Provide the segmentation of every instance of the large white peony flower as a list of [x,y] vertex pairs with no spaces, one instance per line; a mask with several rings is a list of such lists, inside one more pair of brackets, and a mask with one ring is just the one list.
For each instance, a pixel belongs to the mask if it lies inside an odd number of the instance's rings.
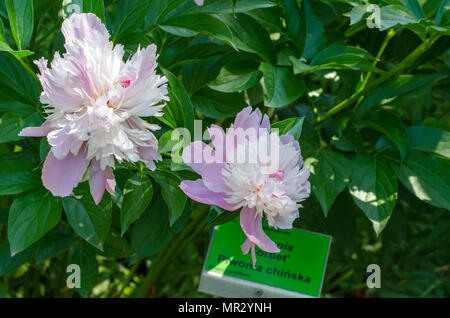
[[20,136],[46,136],[51,148],[43,168],[42,178],[44,186],[57,196],[68,196],[81,180],[86,170],[90,165],[90,188],[95,202],[100,202],[105,189],[113,195],[115,184],[113,172],[115,158],[120,162],[124,160],[133,162],[142,161],[151,169],[155,169],[154,160],[162,160],[157,151],[159,143],[151,131],[160,127],[150,124],[140,117],[162,116],[163,101],[167,101],[167,79],[154,73],[157,65],[156,45],[151,45],[144,49],[139,49],[127,62],[123,61],[124,50],[122,45],[114,45],[109,39],[109,33],[98,17],[93,14],[73,14],[70,18],[64,21],[62,27],[66,51],[62,56],[57,51],[49,69],[45,58],[36,61],[41,73],[39,76],[43,89],[41,101],[46,107],[47,118],[41,127],[28,127],[21,131]]

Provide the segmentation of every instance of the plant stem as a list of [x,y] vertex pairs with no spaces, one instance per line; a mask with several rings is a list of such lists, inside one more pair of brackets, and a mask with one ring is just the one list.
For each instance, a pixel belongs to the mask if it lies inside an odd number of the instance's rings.
[[[371,77],[373,71],[380,60],[382,55],[384,52],[387,45],[396,33],[395,29],[390,29],[387,34],[372,64],[372,66],[370,70],[365,77],[359,89],[359,91],[361,91],[365,89],[369,80]],[[363,100],[365,96],[361,96],[356,103],[355,107],[353,108],[352,113],[356,112],[356,111]]]
[[140,298],[144,298],[148,297],[152,288],[174,257],[175,257],[191,242],[193,238],[205,228],[208,223],[208,215],[211,207],[201,204],[199,214],[195,217],[192,220],[177,237],[176,237],[160,251],[152,263],[149,270],[137,289],[136,296]]
[[395,33],[394,29],[390,29],[387,34],[372,64],[372,66],[370,70],[367,74],[359,90],[363,90],[366,86],[371,76],[373,71],[377,64],[380,60],[382,55],[390,40],[391,39],[392,39],[396,32]]
[[[121,287],[118,289],[116,293],[115,293],[118,297],[122,296],[123,293],[125,289],[130,283],[136,272],[138,268],[142,262],[142,260],[138,260],[132,267],[130,270],[130,271]],[[111,295],[112,297],[114,294],[113,292]]]
[[359,90],[351,96],[334,107],[322,116],[318,116],[313,123],[316,125],[322,122],[345,109],[351,105],[356,101],[362,96],[390,78],[398,73],[406,67],[410,65],[418,58],[427,50],[429,46],[428,41],[421,44],[403,60],[393,68],[388,71],[384,73],[378,78],[369,84],[364,88]]
[[24,62],[24,60],[14,55],[13,55],[21,64],[38,82],[39,83],[40,83],[39,79],[35,73],[28,64]]

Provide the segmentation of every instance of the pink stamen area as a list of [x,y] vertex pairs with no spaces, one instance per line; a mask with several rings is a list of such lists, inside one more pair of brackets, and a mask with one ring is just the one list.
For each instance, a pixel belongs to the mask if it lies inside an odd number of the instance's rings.
[[120,83],[123,88],[126,88],[130,86],[131,81],[129,80],[124,80],[120,81]]
[[284,179],[284,174],[285,176],[284,170],[280,170],[276,172],[269,175],[269,178],[275,178],[281,181],[282,180]]

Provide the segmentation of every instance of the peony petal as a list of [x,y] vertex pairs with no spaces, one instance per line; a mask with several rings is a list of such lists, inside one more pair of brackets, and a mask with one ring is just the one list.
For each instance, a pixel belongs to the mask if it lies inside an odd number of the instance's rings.
[[156,45],[152,44],[142,50],[139,48],[129,61],[125,64],[125,73],[135,72],[134,77],[131,79],[130,84],[125,91],[121,108],[131,114],[142,117],[157,116],[162,116],[161,110],[165,105],[160,103],[163,100],[170,100],[167,96],[167,79],[163,76],[155,75],[155,70],[157,63]]
[[181,182],[180,187],[185,193],[189,197],[193,200],[201,203],[219,206],[225,210],[232,211],[236,209],[237,205],[230,204],[225,201],[226,195],[222,193],[213,192],[206,187],[201,179],[194,180],[196,181],[185,180]]
[[251,255],[253,264],[253,268],[256,268],[256,257],[255,244],[250,240],[248,239],[247,238],[241,246],[241,249],[244,255],[248,254],[248,253],[251,249]]
[[203,167],[205,163],[204,162],[203,153],[207,147],[210,152],[214,150],[201,141],[194,141],[183,150],[182,158],[184,163],[190,167],[196,172],[201,175]]
[[248,239],[247,238],[241,246],[241,249],[244,255],[245,255],[249,252],[251,247],[254,243],[250,240]]
[[213,124],[208,128],[208,132],[210,136],[212,145],[213,145],[215,149],[221,148],[225,149],[226,136],[225,132],[222,127],[221,127],[217,125]]
[[267,114],[266,113],[263,117],[263,119],[261,123],[260,128],[264,128],[265,129],[270,130],[271,126],[270,125],[270,120]]
[[115,196],[115,189],[116,185],[115,176],[114,177],[113,171],[111,167],[106,167],[106,190],[113,196]]
[[141,159],[151,171],[155,170],[155,165],[154,161],[161,161],[162,159],[161,155],[158,152],[158,141],[154,135],[148,131],[150,138],[147,142],[148,146],[138,146],[138,152]]
[[292,229],[293,227],[293,223],[295,219],[296,218],[287,219],[289,218],[284,218],[280,215],[276,215],[274,219],[274,224],[277,228],[284,229]]
[[222,172],[224,165],[223,163],[212,163],[210,164],[204,164],[202,171],[202,178],[205,186],[209,189],[215,192],[220,192],[225,193],[231,191],[225,183]]
[[292,135],[281,135],[280,138],[281,143],[287,145],[292,143],[293,147],[300,153],[298,164],[300,167],[303,163],[303,159],[301,155],[301,151],[299,143]]
[[262,218],[260,214],[256,213],[256,210],[253,208],[243,207],[240,216],[240,223],[243,230],[249,240],[251,241],[263,250],[272,253],[276,253],[280,251],[276,244],[264,233],[262,226]]
[[52,131],[49,127],[49,122],[45,121],[41,126],[37,127],[29,127],[25,128],[20,131],[19,136],[34,137],[42,137],[46,136]]
[[[249,106],[245,108],[242,111],[237,114],[234,124],[231,126],[234,128],[241,128],[245,130],[250,129],[248,128],[255,129],[257,133],[261,125],[262,116],[261,112],[257,107],[252,113],[252,108],[253,107]],[[264,125],[267,125],[267,120],[264,120]]]
[[67,19],[63,21],[62,25],[61,30],[65,38],[66,44],[76,41],[85,41],[89,39],[96,41],[98,45],[105,44],[109,39],[109,33],[105,26],[102,22],[95,14],[89,13],[80,14],[74,13]]
[[198,6],[202,6],[204,2],[204,0],[194,0],[195,2]]
[[106,172],[105,170],[101,170],[100,163],[100,162],[96,160],[92,160],[90,167],[90,173],[89,180],[90,190],[91,194],[94,199],[94,200],[97,205],[101,201],[104,191],[106,187]]
[[86,159],[85,152],[80,151],[76,157],[71,152],[63,159],[59,160],[54,157],[52,151],[50,151],[44,163],[42,174],[43,183],[46,188],[51,191],[53,195],[62,197],[69,196],[81,180],[89,164],[89,160]]

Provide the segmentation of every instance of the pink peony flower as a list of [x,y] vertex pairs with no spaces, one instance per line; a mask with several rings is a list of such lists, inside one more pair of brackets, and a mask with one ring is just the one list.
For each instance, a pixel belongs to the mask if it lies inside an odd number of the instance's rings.
[[45,58],[35,61],[41,72],[39,76],[43,89],[40,100],[45,105],[46,121],[39,127],[29,127],[22,130],[20,136],[46,137],[51,148],[43,166],[42,177],[44,186],[56,196],[68,196],[82,179],[85,172],[89,166],[90,176],[89,181],[91,193],[96,203],[100,202],[105,189],[114,195],[115,181],[113,170],[116,158],[119,162],[125,160],[133,162],[142,161],[151,169],[155,169],[154,160],[162,160],[157,151],[159,143],[151,131],[160,127],[151,124],[140,117],[162,116],[163,101],[167,101],[167,79],[155,73],[157,55],[155,45],[151,45],[144,49],[139,49],[127,62],[123,61],[124,50],[122,45],[114,45],[109,39],[109,33],[99,18],[92,14],[74,14],[62,23],[62,31],[65,38],[66,53],[61,56],[57,51],[49,69]]
[[[290,135],[278,136],[278,132],[271,131],[269,118],[257,109],[253,112],[251,106],[241,111],[237,116],[234,123],[226,133],[220,127],[213,125],[209,130],[212,141],[212,145],[207,145],[200,141],[195,141],[183,150],[183,161],[203,177],[194,181],[184,180],[179,187],[192,199],[199,202],[218,206],[226,210],[231,211],[242,208],[240,215],[240,223],[243,231],[247,237],[241,248],[244,254],[251,253],[254,265],[256,261],[255,252],[255,245],[265,251],[272,253],[280,251],[276,244],[263,232],[262,221],[264,215],[271,227],[286,229],[292,228],[293,222],[298,216],[299,203],[310,195],[309,172],[308,168],[302,168],[303,162],[298,142]],[[271,150],[267,152],[269,160],[263,160],[264,145],[269,146]]]
[[202,6],[204,2],[204,0],[194,0],[195,2],[198,6]]

